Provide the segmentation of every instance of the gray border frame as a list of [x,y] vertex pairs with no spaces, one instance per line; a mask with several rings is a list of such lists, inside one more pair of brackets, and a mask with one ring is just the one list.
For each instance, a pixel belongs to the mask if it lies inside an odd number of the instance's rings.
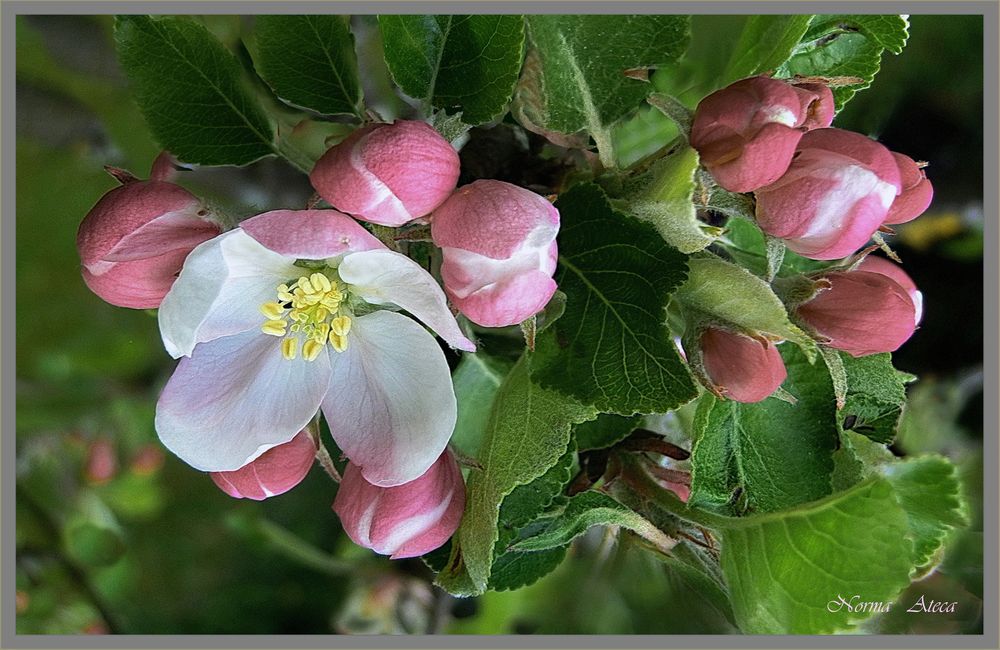
[[[817,648],[997,648],[1000,643],[998,620],[984,614],[984,635],[942,636],[927,635],[842,637],[816,636],[696,636],[560,635],[531,637],[531,641],[515,636],[476,636],[351,637],[332,635],[127,635],[116,637],[21,635],[14,634],[15,566],[15,424],[14,399],[16,346],[14,308],[16,304],[15,163],[15,17],[20,14],[96,14],[129,13],[173,14],[416,13],[616,13],[767,14],[817,12],[818,7],[835,7],[839,12],[965,15],[983,15],[984,23],[983,187],[984,231],[984,395],[998,395],[998,360],[1000,251],[997,247],[1000,210],[998,150],[998,19],[1000,12],[997,2],[958,2],[936,1],[886,2],[607,2],[558,0],[469,3],[454,0],[417,2],[379,0],[370,2],[251,2],[235,0],[213,0],[209,2],[156,2],[71,2],[67,1],[9,2],[2,3],[2,111],[2,199],[0,289],[3,293],[2,348],[6,352],[0,376],[4,409],[0,418],[0,468],[2,472],[2,553],[0,559],[3,579],[0,618],[3,623],[0,647],[7,648],[355,648],[459,648],[470,647],[507,648],[539,647],[568,648],[655,648],[681,645],[695,647],[793,648],[808,645]],[[1000,490],[998,451],[1000,401],[984,401],[984,463],[984,551],[984,590],[984,612],[998,611],[998,512],[992,499]]]

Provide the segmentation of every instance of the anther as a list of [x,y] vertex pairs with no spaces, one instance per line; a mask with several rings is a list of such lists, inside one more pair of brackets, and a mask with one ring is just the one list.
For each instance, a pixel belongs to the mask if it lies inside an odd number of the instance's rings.
[[312,339],[308,339],[303,346],[303,357],[308,361],[314,361],[319,355],[323,348],[323,344],[319,343]]
[[287,338],[282,341],[281,347],[284,358],[288,360],[293,360],[297,357],[298,339],[296,338]]

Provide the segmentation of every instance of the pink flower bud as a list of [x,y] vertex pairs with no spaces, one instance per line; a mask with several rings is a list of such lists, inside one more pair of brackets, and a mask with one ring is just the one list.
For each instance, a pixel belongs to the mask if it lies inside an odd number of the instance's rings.
[[884,223],[890,225],[905,223],[914,219],[922,214],[930,206],[933,196],[933,188],[923,169],[919,168],[913,159],[900,153],[891,152],[897,163],[901,179],[902,191],[892,204]]
[[116,451],[112,441],[106,438],[101,438],[92,442],[89,448],[85,468],[85,477],[91,483],[100,484],[107,483],[117,475],[118,469],[118,461]]
[[460,171],[459,157],[453,147],[427,123],[416,121],[398,121],[392,124],[375,124],[356,130],[342,142],[329,149],[316,164],[309,177],[317,192],[337,209],[364,220],[388,226],[399,226],[428,214],[446,200],[456,186]]
[[219,488],[234,498],[246,498],[258,501],[287,492],[301,482],[309,472],[315,458],[317,447],[312,437],[307,431],[303,430],[288,442],[269,449],[253,461],[237,470],[220,472],[211,472],[210,476]]
[[899,266],[882,258],[868,255],[857,268],[857,270],[884,274],[894,280],[905,289],[912,301],[915,309],[915,324],[919,324],[922,317],[922,307],[923,299],[922,294],[908,274]]
[[691,144],[699,152],[702,162],[722,187],[733,192],[749,192],[776,181],[789,167],[796,147],[806,130],[830,126],[833,118],[833,96],[828,87],[818,84],[791,85],[783,81],[759,76],[738,81],[705,97],[697,107],[691,132]]
[[453,456],[446,450],[424,474],[413,481],[392,487],[379,487],[367,482],[358,467],[352,463],[348,464],[332,507],[341,520],[344,530],[355,543],[395,559],[419,556],[439,547],[449,539],[458,527],[465,506],[465,489],[461,472]]
[[157,308],[171,287],[189,252],[199,244],[219,234],[219,226],[205,219],[207,212],[196,197],[180,186],[163,181],[137,181],[125,184],[106,193],[89,212],[81,224],[77,236],[77,247],[83,266],[82,272],[85,283],[97,295],[113,305],[140,309]]
[[557,285],[552,278],[557,260],[558,210],[546,199],[528,190],[497,180],[478,180],[457,190],[431,217],[432,240],[442,249],[443,259],[441,270],[445,290],[452,302],[472,321],[485,327],[501,327],[518,323],[540,311],[553,295]]
[[825,128],[808,132],[802,138],[793,161],[787,172],[776,182],[757,191],[757,221],[762,230],[770,235],[784,239],[787,247],[805,257],[821,260],[838,259],[850,255],[866,243],[883,222],[901,186],[899,169],[891,153],[882,145],[860,134],[833,128]]
[[797,315],[821,335],[828,339],[828,345],[857,357],[878,353],[896,351],[915,331],[916,309],[906,289],[887,275],[869,271],[830,272],[823,277],[831,283],[830,289],[822,290],[812,299],[797,308]]
[[776,345],[759,341],[744,335],[709,327],[702,333],[700,341],[704,366],[709,377],[723,395],[733,400],[746,403],[759,402],[771,395],[781,384],[788,375]]

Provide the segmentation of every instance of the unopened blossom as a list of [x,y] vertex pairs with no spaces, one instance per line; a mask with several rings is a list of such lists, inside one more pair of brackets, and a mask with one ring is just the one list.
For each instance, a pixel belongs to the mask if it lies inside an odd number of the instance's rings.
[[770,396],[785,380],[787,373],[781,356],[774,343],[758,340],[745,335],[713,327],[706,328],[700,338],[702,361],[709,377],[721,394],[730,399],[746,403],[758,402]]
[[696,109],[691,131],[691,144],[699,153],[701,161],[722,188],[735,192],[752,191],[776,181],[788,168],[796,148],[805,131],[830,126],[834,115],[833,97],[829,88],[819,84],[792,85],[787,82],[762,76],[757,76],[738,81],[705,97]]
[[796,315],[822,337],[829,346],[846,352],[856,357],[879,353],[895,351],[913,334],[916,324],[916,308],[906,289],[889,276],[879,272],[857,270],[825,273],[822,278],[830,284],[829,288],[820,291],[812,299],[796,308]]
[[447,199],[456,186],[460,171],[459,156],[450,143],[424,122],[403,120],[390,124],[375,124],[358,129],[340,143],[329,149],[317,162],[310,175],[311,184],[321,196],[337,209],[369,222],[390,226],[399,226],[427,215]]
[[894,280],[905,289],[914,305],[915,313],[915,324],[919,324],[923,311],[923,298],[922,293],[907,273],[898,265],[883,258],[868,254],[856,270],[880,273]]
[[156,308],[171,287],[189,252],[197,245],[219,234],[219,226],[208,219],[209,213],[199,199],[177,184],[156,180],[141,181],[135,180],[107,192],[89,212],[79,227],[77,238],[77,248],[81,259],[83,279],[89,288],[100,297],[113,305],[139,309]]
[[193,250],[158,312],[161,334],[168,353],[181,360],[157,403],[156,426],[161,441],[180,458],[200,470],[214,472],[237,470],[298,434],[321,408],[337,445],[371,483],[385,487],[405,483],[422,475],[444,449],[456,421],[456,403],[447,360],[433,336],[412,318],[395,311],[402,308],[442,336],[451,346],[470,351],[476,348],[460,330],[436,281],[414,261],[385,247],[350,217],[334,210],[278,211],[258,215]]
[[559,212],[548,200],[528,190],[502,181],[479,180],[460,188],[433,213],[431,220],[432,240],[442,251],[441,273],[446,293],[457,308],[472,321],[485,327],[499,327],[516,324],[539,312],[557,289],[552,277],[557,265],[557,235],[559,228]]
[[889,149],[863,135],[838,129],[826,128],[808,132],[802,138],[791,166],[777,182],[757,190],[757,223],[765,233],[784,239],[789,249],[810,259],[829,260],[847,257],[868,242],[884,221],[901,187],[899,168]]
[[348,464],[334,502],[333,507],[349,537],[359,545],[395,559],[419,556],[439,547],[450,538],[458,527],[465,506],[465,487],[461,472],[453,456],[447,450],[422,476],[410,482],[392,487],[379,487],[368,482],[353,463]]
[[210,477],[219,488],[234,498],[246,498],[259,501],[267,498],[285,493],[300,483],[307,475],[315,460],[317,445],[309,431],[301,431],[290,441],[272,448],[254,460],[235,471],[217,472],[210,473]]
[[902,190],[891,205],[884,223],[888,225],[900,224],[910,221],[924,213],[930,205],[933,198],[933,188],[923,169],[918,166],[913,159],[903,154],[891,152],[897,163],[900,174]]

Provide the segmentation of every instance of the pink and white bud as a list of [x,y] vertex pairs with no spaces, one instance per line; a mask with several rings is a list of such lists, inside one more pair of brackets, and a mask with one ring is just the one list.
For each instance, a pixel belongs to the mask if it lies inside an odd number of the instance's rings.
[[348,463],[333,505],[346,533],[357,544],[393,559],[398,559],[422,555],[443,545],[455,532],[461,519],[465,503],[465,488],[461,472],[452,454],[446,450],[425,473],[413,481],[392,487],[378,487],[365,480],[358,466]]
[[271,448],[256,459],[237,470],[210,473],[210,477],[221,490],[235,498],[246,498],[258,501],[287,492],[300,483],[308,473],[313,464],[318,449],[313,437],[304,429],[288,442]]
[[152,180],[130,182],[106,193],[89,212],[80,225],[77,237],[77,247],[83,266],[82,272],[85,283],[97,295],[113,305],[138,309],[157,308],[171,287],[189,252],[198,245],[218,235],[221,231],[218,225],[206,219],[208,212],[196,197],[180,186],[167,182]]
[[827,340],[828,345],[857,357],[878,353],[896,351],[913,333],[916,326],[916,309],[906,289],[890,277],[879,272],[858,270],[847,272],[830,272],[822,277],[830,283],[830,288],[819,291],[815,297],[797,308],[796,315]]
[[762,342],[744,335],[715,328],[708,328],[701,335],[700,342],[704,367],[710,379],[725,397],[743,403],[759,402],[771,395],[785,380],[787,373],[781,356],[774,343]]
[[880,257],[868,255],[857,268],[857,270],[884,274],[894,280],[905,289],[914,305],[915,313],[915,324],[919,324],[922,317],[923,296],[909,275],[899,266]]
[[780,179],[756,192],[757,202],[756,215],[758,224],[764,232],[783,239],[790,250],[811,259],[830,260],[846,257],[862,247],[882,224],[901,188],[899,168],[890,151],[880,144],[860,134],[833,128],[825,128],[808,132],[802,138],[790,167]]
[[828,127],[833,120],[834,104],[832,93],[828,87],[818,84],[792,85],[786,82],[762,76],[756,76],[738,81],[705,97],[696,109],[690,137],[691,145],[700,153],[701,161],[723,188],[735,192],[749,192],[774,182],[787,170],[803,133],[810,129]]
[[917,166],[913,159],[903,154],[892,152],[900,173],[902,190],[891,206],[884,223],[890,225],[905,223],[918,217],[929,207],[933,198],[933,188],[923,169]]
[[116,450],[111,440],[107,438],[100,438],[91,443],[88,449],[85,467],[85,476],[88,482],[96,484],[103,484],[108,482],[118,474],[118,462]]
[[456,186],[460,171],[459,157],[451,144],[426,123],[417,121],[398,121],[392,124],[375,124],[358,129],[343,141],[329,149],[317,162],[310,175],[311,184],[321,196],[337,209],[367,221],[388,226],[399,226],[427,215],[447,199]]
[[442,249],[443,260],[441,271],[445,291],[458,309],[472,321],[485,327],[501,327],[519,323],[543,309],[555,291],[557,285],[552,278],[557,262],[558,211],[548,200],[526,189],[497,180],[478,180],[459,189],[432,214],[431,231],[433,242]]

